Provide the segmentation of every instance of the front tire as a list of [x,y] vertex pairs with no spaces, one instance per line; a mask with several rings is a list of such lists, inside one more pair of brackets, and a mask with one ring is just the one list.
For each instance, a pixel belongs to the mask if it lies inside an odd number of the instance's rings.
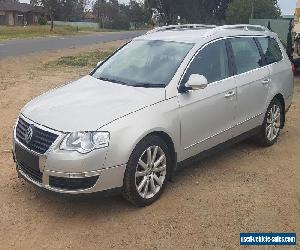
[[123,197],[133,204],[142,207],[150,205],[156,201],[161,195],[165,187],[169,175],[171,163],[170,152],[168,146],[159,136],[152,135],[145,138],[137,144],[131,155],[125,172],[123,190]]
[[260,131],[258,135],[257,136],[257,141],[260,145],[265,147],[272,146],[277,140],[279,136],[282,125],[283,117],[283,108],[281,103],[277,98],[273,99],[268,108],[265,117],[264,122]]

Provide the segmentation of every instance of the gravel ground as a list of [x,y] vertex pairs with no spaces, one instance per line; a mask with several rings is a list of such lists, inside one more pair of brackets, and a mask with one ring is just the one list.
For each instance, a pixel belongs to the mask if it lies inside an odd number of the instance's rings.
[[[140,209],[133,207],[120,197],[103,197],[99,195],[72,198],[42,191],[17,178],[10,151],[13,124],[21,107],[32,98],[49,89],[87,73],[90,69],[62,68],[53,70],[41,68],[42,64],[59,56],[77,53],[78,48],[24,57],[0,60],[0,205],[0,249],[239,249],[239,232],[300,232],[300,174],[299,170],[300,154],[300,77],[295,80],[295,96],[293,105],[288,113],[286,126],[282,132],[277,144],[269,148],[260,148],[250,142],[243,142],[202,161],[179,172],[174,183],[169,183],[162,198],[150,207]],[[96,47],[107,48],[113,46],[119,46],[122,42],[106,43]]]

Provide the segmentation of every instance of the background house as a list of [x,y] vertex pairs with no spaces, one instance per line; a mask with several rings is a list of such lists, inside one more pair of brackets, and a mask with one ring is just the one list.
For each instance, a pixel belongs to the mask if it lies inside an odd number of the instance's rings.
[[38,18],[44,15],[44,11],[42,7],[35,7],[29,4],[16,2],[5,0],[0,0],[0,25],[21,25],[34,24],[38,22]]
[[84,12],[84,20],[86,21],[93,22],[97,22],[97,18],[93,13],[91,10],[88,10]]

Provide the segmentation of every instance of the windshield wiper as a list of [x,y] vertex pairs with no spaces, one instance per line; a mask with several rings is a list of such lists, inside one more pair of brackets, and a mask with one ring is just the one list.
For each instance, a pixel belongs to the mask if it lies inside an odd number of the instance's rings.
[[105,81],[110,81],[110,79],[104,77],[100,77],[97,79]]
[[161,84],[145,83],[136,83],[130,84],[132,83],[126,83],[119,80],[111,79],[104,77],[100,77],[97,79],[101,80],[115,83],[123,85],[135,87],[152,88],[165,88],[165,84]]
[[137,87],[150,88],[164,88],[165,86],[165,84],[161,84],[145,83],[137,83],[129,85],[132,86]]
[[97,79],[110,82],[124,85],[128,85],[127,84],[121,81],[107,78],[105,77],[100,77]]

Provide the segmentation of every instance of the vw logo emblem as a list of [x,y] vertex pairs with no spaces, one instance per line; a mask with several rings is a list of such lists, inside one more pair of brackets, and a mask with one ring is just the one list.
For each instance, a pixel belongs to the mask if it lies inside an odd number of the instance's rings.
[[33,126],[29,126],[26,131],[25,136],[24,134],[24,138],[27,144],[29,144],[32,139],[33,135]]

